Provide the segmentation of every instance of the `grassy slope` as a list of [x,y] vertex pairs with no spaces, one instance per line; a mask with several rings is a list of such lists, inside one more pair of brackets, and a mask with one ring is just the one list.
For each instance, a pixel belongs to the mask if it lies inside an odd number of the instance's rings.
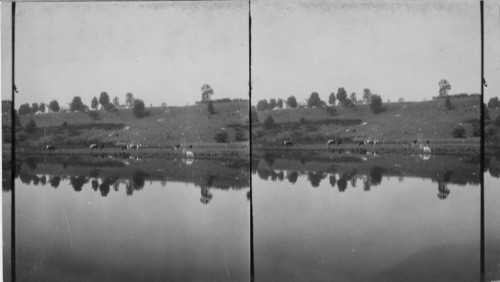
[[490,120],[489,122],[487,121],[485,125],[485,129],[487,133],[489,130],[487,129],[492,128],[494,129],[494,134],[491,136],[486,135],[485,145],[488,146],[500,146],[500,141],[499,143],[500,137],[500,127],[495,124],[495,120],[500,116],[500,108],[495,108],[497,109],[489,109]]
[[[229,132],[229,141],[234,141],[235,130],[227,125],[236,124],[246,125],[248,121],[248,102],[232,102],[214,105],[218,113],[214,115],[208,114],[206,105],[198,105],[182,107],[152,108],[146,109],[152,114],[140,119],[136,118],[130,109],[124,109],[114,113],[99,111],[100,120],[94,120],[86,113],[51,113],[23,116],[21,118],[21,124],[26,125],[32,117],[39,128],[38,133],[43,136],[34,140],[30,138],[25,142],[30,145],[37,145],[50,144],[55,136],[51,134],[43,135],[44,128],[53,127],[61,127],[64,121],[71,125],[94,124],[103,123],[124,124],[124,128],[111,130],[91,129],[80,130],[79,135],[71,136],[66,132],[59,134],[66,140],[93,140],[101,142],[122,142],[137,143],[150,146],[168,146],[179,143],[194,144],[215,142],[212,137],[223,127]],[[18,134],[25,134],[21,128]],[[248,138],[247,129],[245,133]]]
[[[303,117],[308,121],[330,119],[360,119],[364,122],[368,122],[367,126],[358,125],[352,126],[327,125],[321,126],[316,130],[309,132],[310,135],[320,134],[332,138],[346,138],[350,137],[354,139],[378,139],[382,141],[406,141],[414,139],[437,141],[435,140],[452,139],[451,130],[461,122],[466,128],[468,137],[472,137],[472,125],[464,121],[480,118],[480,106],[478,98],[451,99],[455,109],[449,110],[445,109],[444,101],[409,102],[401,103],[386,103],[387,111],[379,114],[373,114],[368,105],[359,105],[356,110],[349,109],[337,106],[337,116],[331,116],[323,109],[287,109],[258,112],[259,121],[263,122],[271,114],[276,123],[297,122]],[[289,138],[289,132],[274,132],[263,136],[271,141]],[[254,127],[254,132],[262,130],[260,126]]]

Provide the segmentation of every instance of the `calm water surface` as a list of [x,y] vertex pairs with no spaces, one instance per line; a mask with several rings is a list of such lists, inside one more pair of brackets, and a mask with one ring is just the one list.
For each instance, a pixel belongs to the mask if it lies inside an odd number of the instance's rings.
[[480,186],[460,179],[459,183],[453,183],[453,173],[444,173],[443,181],[432,181],[436,167],[430,170],[428,178],[411,176],[411,172],[401,173],[397,176],[389,175],[398,173],[381,167],[361,168],[351,165],[347,168],[340,167],[325,170],[317,169],[321,164],[297,164],[296,170],[284,169],[292,167],[290,161],[270,162],[266,165],[261,161],[258,169],[253,176],[255,271],[257,281],[319,280],[324,281],[478,281],[480,273]]
[[[85,174],[85,167],[76,167],[72,170],[71,164],[57,174],[44,174],[43,171],[54,171],[54,164],[38,164],[30,168],[24,166],[16,183],[16,233],[17,277],[19,281],[219,281],[246,281],[250,279],[250,204],[247,194],[249,187],[233,187],[222,178],[221,187],[217,187],[218,175],[202,175],[204,185],[199,185],[198,173],[201,168],[193,170],[183,163],[172,163],[187,172],[193,180],[187,182],[184,174],[173,173],[160,180],[155,180],[155,173],[169,171],[167,167],[150,172],[142,170],[138,173],[130,173],[129,177],[104,177],[106,169]],[[207,162],[203,167],[214,166]],[[234,168],[227,173],[236,173]]]

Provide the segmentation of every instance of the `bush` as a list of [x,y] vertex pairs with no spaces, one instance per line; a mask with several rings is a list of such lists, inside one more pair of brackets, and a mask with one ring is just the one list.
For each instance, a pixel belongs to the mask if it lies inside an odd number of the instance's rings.
[[265,120],[263,125],[264,127],[264,128],[268,129],[273,128],[271,127],[275,124],[274,120],[270,114]]
[[465,127],[464,127],[461,125],[460,125],[456,127],[452,130],[452,136],[455,138],[464,138],[466,133]]
[[306,123],[306,119],[303,117],[301,117],[300,122],[301,123],[303,124]]
[[475,122],[472,124],[473,128],[473,136],[476,137],[480,137],[481,135],[481,127],[479,122]]
[[248,139],[245,136],[244,132],[240,130],[239,129],[236,133],[235,137],[236,141],[245,141]]
[[258,114],[256,109],[254,108],[256,107],[252,107],[251,112],[251,122],[252,124],[256,123],[255,124],[259,123]]
[[68,124],[65,120],[62,125],[63,128],[67,128],[68,126]]
[[228,142],[228,138],[229,136],[227,132],[228,131],[222,130],[218,132],[217,132],[214,138],[215,141],[219,143],[224,143]]
[[37,127],[37,126],[33,119],[30,119],[29,123],[26,126],[26,132],[29,133],[34,133],[36,131]]
[[213,115],[217,113],[213,105],[212,101],[209,101],[207,105],[207,109],[210,114]]
[[263,99],[265,100],[260,100],[257,104],[257,110],[260,111],[264,111],[268,109],[269,109],[269,105],[267,99]]
[[382,112],[386,109],[385,108],[383,105],[382,99],[379,95],[375,94],[372,94],[371,96],[370,109],[371,109],[373,113],[377,114]]
[[500,102],[498,97],[495,97],[491,98],[488,102],[488,108],[492,109],[496,108],[500,106]]
[[109,103],[105,105],[104,108],[106,111],[110,112],[114,112],[118,111],[116,107],[113,105],[115,104]]
[[133,110],[133,114],[138,118],[141,118],[148,115],[149,113],[145,111],[145,106],[144,102],[140,99],[135,99],[134,102]]
[[335,108],[333,107],[327,107],[326,110],[327,113],[332,116],[336,116],[337,114],[337,112]]
[[498,116],[497,117],[494,122],[496,126],[500,127],[500,115]]
[[451,104],[451,100],[450,97],[447,96],[445,99],[445,106],[447,110],[453,110],[455,107]]
[[308,108],[317,107],[321,107],[323,106],[323,102],[319,96],[320,95],[316,92],[312,92],[307,102],[307,104]]
[[99,112],[94,111],[90,111],[88,114],[90,118],[91,117],[94,120],[98,120],[100,119],[100,115]]

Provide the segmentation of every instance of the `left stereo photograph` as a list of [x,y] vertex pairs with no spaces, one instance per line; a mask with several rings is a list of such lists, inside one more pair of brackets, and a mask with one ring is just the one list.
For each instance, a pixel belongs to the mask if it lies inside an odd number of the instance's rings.
[[247,2],[183,2],[36,2],[2,3],[2,128],[3,280],[8,281],[247,281],[251,279],[251,223],[249,101],[249,7]]

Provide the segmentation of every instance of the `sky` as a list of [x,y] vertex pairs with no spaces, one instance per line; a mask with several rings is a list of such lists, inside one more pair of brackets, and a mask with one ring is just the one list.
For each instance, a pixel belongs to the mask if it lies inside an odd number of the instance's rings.
[[[209,83],[215,91],[214,98],[247,98],[249,75],[248,1],[213,2],[114,2],[18,3],[16,15],[16,83],[19,93],[16,97],[16,106],[28,102],[49,102],[54,99],[66,106],[78,94],[86,104],[105,90],[111,98],[117,96],[122,104],[128,91],[145,101],[146,105],[185,105],[200,100],[202,84]],[[290,1],[252,0],[252,105],[265,98],[286,98],[293,95],[302,102],[314,91],[324,100],[341,86],[361,98],[364,87],[394,102],[400,98],[409,101],[429,100],[438,95],[438,81],[446,78],[451,84],[451,93],[480,93],[480,30],[479,5],[477,0],[425,1],[418,0],[332,1]],[[485,100],[500,95],[500,12],[498,0],[485,0],[485,77],[489,85],[485,90]],[[10,3],[2,3],[2,92],[10,96],[10,67]]]
[[[80,96],[88,106],[93,98],[105,90],[112,100],[116,95],[123,104],[127,92],[132,92],[136,98],[144,99],[145,104],[159,106],[163,101],[172,106],[192,104],[201,99],[201,86],[208,83],[214,90],[213,99],[224,98],[248,98],[249,69],[248,2],[103,2],[53,3],[18,3],[16,9],[16,83],[19,93],[16,97],[16,105],[28,102],[49,102],[54,99],[58,100],[60,105],[67,105],[74,96]],[[3,18],[2,37],[4,59],[10,60],[10,33],[10,3],[2,9]],[[3,67],[4,79],[10,71],[10,64],[4,63]],[[10,94],[10,83],[3,83],[2,91]]]
[[[304,101],[313,92],[318,92],[321,98],[326,101],[331,92],[337,93],[339,87],[344,87],[348,94],[356,92],[359,100],[365,87],[382,96],[383,100],[397,101],[400,97],[407,101],[429,100],[438,95],[438,82],[443,78],[451,83],[451,93],[480,93],[480,18],[479,1],[323,1],[311,3],[311,1],[252,1],[252,104],[256,104],[259,99],[280,98],[285,99],[293,94],[300,101]],[[486,58],[485,75],[489,87],[485,89],[485,97],[500,96],[500,26],[498,1],[487,0],[485,6]]]

